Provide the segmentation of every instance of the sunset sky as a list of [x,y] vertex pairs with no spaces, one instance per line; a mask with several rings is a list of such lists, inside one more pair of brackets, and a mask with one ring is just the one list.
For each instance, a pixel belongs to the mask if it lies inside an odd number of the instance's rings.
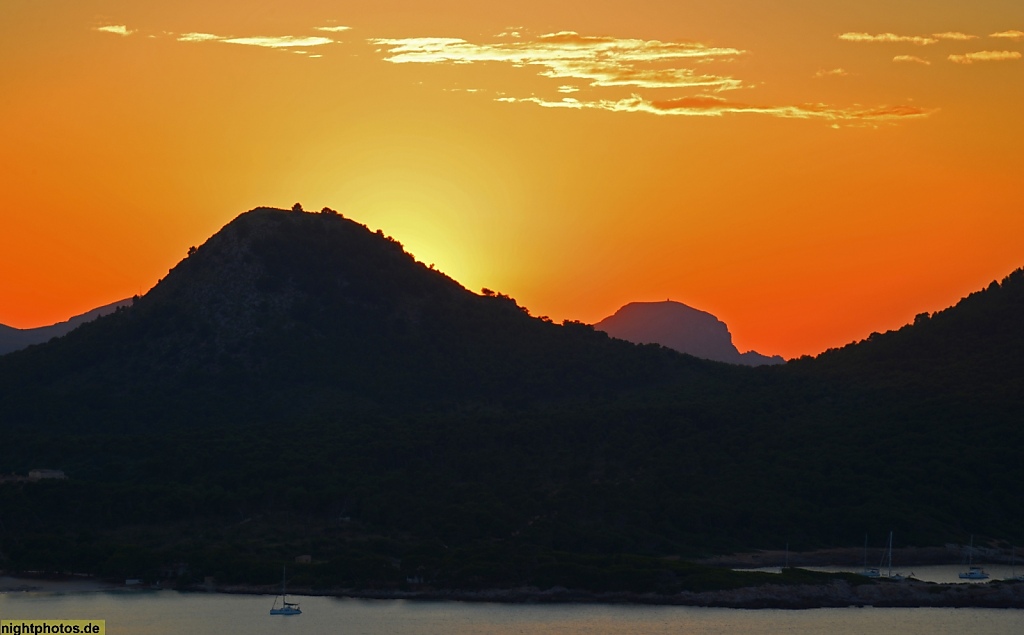
[[44,325],[147,290],[187,253],[240,213],[260,205],[332,209],[400,240],[408,251],[477,292],[485,286],[513,296],[536,315],[596,322],[630,301],[678,300],[727,321],[738,348],[789,357],[812,354],[906,324],[918,313],[940,310],[1024,264],[1024,3],[1019,0],[935,0],[827,2],[820,0],[611,1],[325,0],[1,0],[0,13],[0,323],[21,328]]

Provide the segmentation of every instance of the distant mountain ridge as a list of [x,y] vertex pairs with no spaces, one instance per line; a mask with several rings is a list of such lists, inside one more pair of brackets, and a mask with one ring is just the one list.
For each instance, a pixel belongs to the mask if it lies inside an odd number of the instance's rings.
[[[688,555],[774,547],[852,546],[894,530],[909,544],[937,545],[978,535],[1012,544],[1024,543],[1024,464],[1018,455],[1024,444],[1024,274],[1017,272],[943,312],[919,316],[913,325],[817,357],[757,368],[708,361],[658,345],[636,345],[579,323],[551,324],[500,293],[471,291],[413,258],[394,239],[326,210],[319,214],[261,208],[240,215],[179,263],[145,296],[52,342],[0,356],[0,473],[21,473],[43,465],[66,471],[68,480],[30,488],[0,487],[0,567],[10,570],[67,569],[135,578],[150,563],[186,561],[198,577],[232,571],[243,580],[278,579],[280,562],[312,552],[308,572],[349,587],[393,585],[417,576],[444,584],[567,586],[606,574],[593,567],[554,567],[552,553]],[[491,558],[494,549],[508,550],[512,562],[533,561],[544,575],[528,576]],[[127,526],[155,530],[134,556],[124,551]],[[719,320],[688,307],[722,339]],[[449,555],[461,548],[470,566],[462,568]]]
[[121,307],[126,307],[132,305],[132,299],[126,299],[93,309],[85,313],[72,317],[67,320],[52,325],[27,329],[20,329],[0,324],[0,356],[29,346],[46,342],[53,338],[63,336],[83,324],[94,320],[102,316],[112,313]]
[[712,314],[696,309],[682,303],[667,300],[663,302],[633,302],[622,307],[614,314],[596,323],[595,328],[617,338],[640,344],[659,344],[677,351],[710,360],[750,366],[774,365],[786,362],[781,356],[766,356],[752,350],[741,354],[734,344],[727,325]]

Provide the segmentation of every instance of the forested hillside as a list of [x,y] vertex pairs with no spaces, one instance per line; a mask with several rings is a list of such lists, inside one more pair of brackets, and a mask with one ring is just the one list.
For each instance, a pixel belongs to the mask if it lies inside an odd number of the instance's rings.
[[[190,255],[135,304],[46,345],[0,357],[0,473],[48,467],[66,471],[66,482],[0,483],[0,558],[8,568],[72,568],[120,575],[174,561],[237,579],[272,574],[281,560],[311,553],[316,563],[303,570],[312,579],[361,585],[394,584],[417,571],[480,584],[517,584],[560,571],[568,579],[618,553],[644,558],[778,547],[854,546],[894,529],[900,543],[933,544],[980,539],[1023,540],[1021,388],[1020,273],[902,331],[783,366],[748,368],[699,360],[661,348],[613,340],[580,323],[550,324],[496,292],[474,293],[413,259],[397,242],[326,210],[318,214],[259,209],[242,215]],[[532,562],[516,574],[509,562]]]

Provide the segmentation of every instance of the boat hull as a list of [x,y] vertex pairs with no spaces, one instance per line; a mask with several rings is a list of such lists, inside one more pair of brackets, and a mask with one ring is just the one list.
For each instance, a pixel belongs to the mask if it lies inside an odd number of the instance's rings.
[[990,577],[988,573],[984,571],[981,567],[974,566],[970,566],[968,570],[959,574],[959,579],[976,580],[982,580],[987,579]]

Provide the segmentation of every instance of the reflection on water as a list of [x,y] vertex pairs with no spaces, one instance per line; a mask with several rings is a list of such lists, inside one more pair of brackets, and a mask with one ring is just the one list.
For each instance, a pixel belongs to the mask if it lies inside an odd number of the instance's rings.
[[29,593],[0,593],[0,619],[105,619],[108,634],[155,635],[205,634],[228,635],[334,634],[383,635],[622,635],[626,634],[675,635],[682,633],[697,635],[783,633],[827,633],[834,635],[870,633],[960,635],[965,632],[993,634],[1024,632],[1024,611],[984,609],[887,609],[857,608],[796,611],[590,605],[512,605],[440,602],[378,601],[309,597],[300,598],[304,612],[296,617],[269,616],[273,597],[191,593],[161,592]]

